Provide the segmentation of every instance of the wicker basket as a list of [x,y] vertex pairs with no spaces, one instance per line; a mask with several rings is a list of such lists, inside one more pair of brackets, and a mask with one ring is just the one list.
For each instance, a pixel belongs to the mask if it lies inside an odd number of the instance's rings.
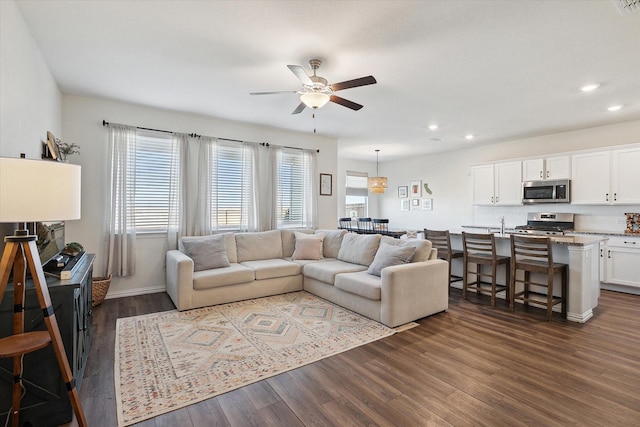
[[107,277],[93,277],[92,282],[92,307],[95,307],[103,302],[108,291],[111,281],[111,274]]

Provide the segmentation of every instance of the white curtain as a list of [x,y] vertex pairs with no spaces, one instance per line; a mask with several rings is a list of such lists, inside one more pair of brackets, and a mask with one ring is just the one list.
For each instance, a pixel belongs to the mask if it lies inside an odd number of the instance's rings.
[[[319,178],[317,170],[317,155],[315,150],[301,150],[270,145],[271,154],[270,158],[272,174],[271,183],[275,188],[273,192],[273,207],[270,228],[274,229],[286,227],[288,221],[289,226],[298,227],[317,228],[318,221],[317,216],[317,196],[319,192]],[[295,199],[302,202],[300,218],[289,221],[282,217],[284,211],[289,210],[288,204],[292,203],[288,195],[283,194],[284,188],[281,187],[286,186],[289,191],[296,191]],[[288,174],[284,173],[285,162],[291,162],[288,166],[288,170],[294,165],[297,170]],[[300,179],[301,182],[286,183],[287,179]],[[295,162],[291,161],[291,156],[295,156]],[[291,190],[294,186],[296,190]]]
[[135,176],[136,154],[136,128],[122,125],[109,124],[108,182],[110,186],[107,192],[106,209],[107,236],[106,245],[105,275],[128,276],[135,274],[136,248],[135,215],[135,179],[128,179]]
[[187,212],[187,207],[189,203],[189,172],[190,168],[189,149],[189,135],[180,133],[174,133],[172,137],[172,147],[171,152],[176,154],[171,157],[171,169],[169,179],[171,180],[169,198],[169,210],[167,232],[167,239],[168,249],[177,249],[179,237],[193,234],[193,228]]
[[305,175],[303,209],[303,226],[306,227],[316,229],[318,226],[318,209],[317,205],[319,190],[319,176],[317,164],[317,150],[303,150],[303,170],[308,171]]
[[[197,177],[197,194],[195,235],[205,235],[220,230],[224,230],[228,224],[224,221],[220,222],[222,216],[218,215],[218,210],[227,209],[232,205],[232,211],[239,212],[238,226],[240,230],[255,231],[259,229],[258,207],[259,201],[259,178],[257,162],[258,158],[258,144],[246,142],[241,143],[220,141],[216,138],[206,137],[201,137],[199,143]],[[229,181],[225,181],[230,173],[234,178],[232,195],[225,187]],[[222,199],[215,196],[226,192],[229,197],[224,202],[226,206],[221,206]],[[240,169],[229,170],[229,164],[235,161],[241,164]]]

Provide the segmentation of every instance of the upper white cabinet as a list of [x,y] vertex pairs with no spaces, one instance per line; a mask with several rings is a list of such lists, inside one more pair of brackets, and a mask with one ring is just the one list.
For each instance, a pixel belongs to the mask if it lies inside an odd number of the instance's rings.
[[613,196],[611,202],[618,204],[640,204],[640,148],[630,148],[628,149],[619,149],[611,151],[611,188]]
[[566,179],[570,178],[570,168],[571,162],[569,156],[558,156],[539,159],[523,160],[522,165],[523,181],[530,181],[550,179],[556,180],[559,179]]
[[473,191],[473,205],[520,205],[522,202],[521,186],[522,176],[522,162],[517,161],[475,166],[471,168]]
[[640,147],[578,154],[572,156],[572,176],[571,201],[575,204],[640,204],[640,188],[637,184],[640,180]]

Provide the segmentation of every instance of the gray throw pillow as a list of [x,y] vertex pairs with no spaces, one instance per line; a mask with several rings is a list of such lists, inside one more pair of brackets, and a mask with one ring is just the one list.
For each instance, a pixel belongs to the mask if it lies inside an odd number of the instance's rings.
[[230,266],[226,251],[225,238],[224,234],[198,237],[185,237],[181,238],[182,245],[186,254],[194,260],[194,271],[198,271],[226,267]]
[[372,263],[379,246],[380,240],[382,236],[378,234],[362,235],[354,233],[348,233],[344,235],[340,249],[338,253],[337,259],[346,262],[368,266]]
[[381,276],[381,270],[386,267],[408,263],[410,262],[415,250],[415,247],[407,246],[395,246],[385,243],[381,243],[373,261],[367,271],[368,274],[377,276]]

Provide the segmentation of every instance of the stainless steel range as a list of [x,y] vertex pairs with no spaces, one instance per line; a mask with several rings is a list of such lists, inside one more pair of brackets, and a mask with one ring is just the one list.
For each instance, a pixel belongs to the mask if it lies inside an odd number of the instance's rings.
[[515,232],[536,235],[562,235],[566,232],[574,230],[574,213],[527,213],[527,225],[515,226]]

